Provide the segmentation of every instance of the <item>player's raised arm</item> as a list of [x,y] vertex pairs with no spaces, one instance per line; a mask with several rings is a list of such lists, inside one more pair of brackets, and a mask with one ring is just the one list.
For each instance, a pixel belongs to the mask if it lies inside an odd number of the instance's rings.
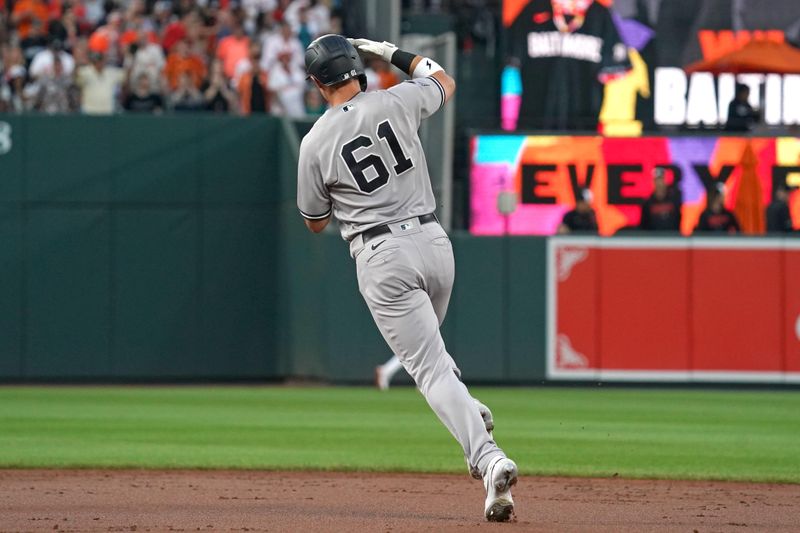
[[455,93],[455,80],[445,72],[443,68],[432,59],[401,50],[394,44],[387,42],[378,42],[365,39],[350,39],[350,41],[362,55],[380,58],[392,64],[407,74],[413,79],[431,77],[438,81],[444,92],[445,102]]

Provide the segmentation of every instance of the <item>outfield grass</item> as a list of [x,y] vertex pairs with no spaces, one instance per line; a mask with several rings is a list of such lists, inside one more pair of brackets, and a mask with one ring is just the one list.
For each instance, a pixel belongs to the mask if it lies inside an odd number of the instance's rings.
[[[367,388],[185,387],[0,387],[0,467],[57,467],[242,468],[442,472],[466,472],[457,444],[436,419],[414,388],[395,388],[384,394]],[[497,440],[518,463],[523,474],[663,478],[777,481],[800,483],[800,395],[796,392],[757,392],[608,389],[473,389],[473,393],[494,410]]]

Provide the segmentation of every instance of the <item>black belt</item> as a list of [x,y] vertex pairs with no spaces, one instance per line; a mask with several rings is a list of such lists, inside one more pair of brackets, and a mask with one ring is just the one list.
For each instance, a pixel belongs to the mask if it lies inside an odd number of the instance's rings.
[[[361,233],[362,239],[365,244],[370,240],[375,239],[373,238],[392,232],[388,224],[384,224],[366,230]],[[418,217],[420,224],[425,224],[431,222],[439,222],[434,212],[429,214],[423,215]]]

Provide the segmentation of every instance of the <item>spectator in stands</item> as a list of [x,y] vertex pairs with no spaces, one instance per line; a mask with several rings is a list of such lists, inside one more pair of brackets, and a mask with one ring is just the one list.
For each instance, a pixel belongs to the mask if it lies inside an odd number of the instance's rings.
[[179,79],[184,73],[188,73],[196,87],[201,87],[206,76],[206,67],[203,58],[198,54],[190,51],[188,43],[185,39],[182,39],[175,44],[172,51],[167,58],[164,73],[167,83],[168,88],[173,91],[177,88]]
[[23,52],[26,64],[30,64],[33,58],[41,51],[47,48],[48,40],[43,28],[43,26],[39,19],[33,19],[27,32],[26,37],[20,40],[20,46]]
[[151,78],[146,72],[142,71],[135,78],[135,82],[133,90],[128,93],[124,100],[123,107],[126,111],[134,113],[140,113],[161,114],[164,109],[164,105],[162,97],[157,91],[152,90],[151,82]]
[[289,24],[285,21],[279,22],[279,29],[278,33],[270,35],[263,41],[262,45],[263,53],[261,59],[261,69],[265,72],[269,72],[277,61],[280,55],[287,54],[290,56],[290,61],[304,68],[304,58],[305,50],[298,39],[294,34]]
[[344,34],[344,23],[343,18],[341,14],[337,12],[338,13],[331,13],[329,20],[329,27],[328,31],[321,30],[322,34],[330,33],[337,34]]
[[102,53],[109,64],[120,64],[122,57],[122,53],[120,49],[120,40],[122,33],[123,22],[122,15],[117,11],[112,11],[108,13],[105,24],[99,27],[93,32],[89,38],[89,47],[92,51]]
[[218,59],[212,63],[211,74],[208,81],[204,82],[202,90],[206,110],[216,113],[225,113],[232,112],[237,109],[238,102],[236,93],[231,87],[222,70],[222,64]]
[[2,70],[0,67],[0,113],[9,113],[14,111],[11,104],[12,96],[11,89],[5,80],[5,78],[2,74]]
[[308,0],[308,14],[309,20],[315,27],[317,32],[316,36],[332,33],[331,20],[331,11],[329,6],[319,0]]
[[582,189],[576,196],[576,203],[575,208],[564,215],[562,222],[558,229],[559,234],[579,233],[588,234],[597,234],[598,228],[595,212],[591,205],[592,199],[592,192],[588,189]]
[[260,16],[274,11],[277,6],[277,0],[242,0],[241,5],[246,17],[246,26],[250,27],[253,34],[257,25],[256,22]]
[[65,67],[60,56],[54,55],[49,71],[41,73],[33,86],[32,106],[34,110],[50,114],[61,113],[67,113],[73,110],[70,100],[70,88],[72,84],[72,77]]
[[315,22],[309,19],[308,7],[303,5],[299,9],[297,21],[291,25],[293,31],[297,36],[304,50],[313,41],[316,36],[320,34]]
[[19,113],[23,112],[25,107],[24,100],[24,80],[25,82],[24,71],[21,67],[16,67],[11,69],[9,73],[4,77],[4,81],[0,85],[0,99],[2,99],[2,107],[5,112],[12,112]]
[[92,26],[97,26],[105,15],[105,7],[104,9],[105,0],[82,0],[82,4],[84,8],[85,13],[84,17],[87,23]]
[[720,185],[716,191],[711,192],[707,207],[701,214],[695,233],[715,233],[734,234],[740,232],[740,227],[735,215],[724,207],[725,196],[724,193],[724,186]]
[[658,172],[654,179],[654,193],[642,204],[642,212],[640,225],[640,229],[648,231],[663,231],[676,232],[680,231],[681,215],[681,206],[679,202],[676,202],[674,196],[669,194],[669,189],[664,179],[663,172]]
[[365,61],[365,76],[367,80],[367,86],[366,91],[369,92],[376,91],[380,89],[380,78],[377,73],[372,67],[372,62],[369,61]]
[[220,40],[217,48],[216,56],[223,62],[223,72],[229,79],[234,77],[237,64],[243,59],[248,58],[248,51],[250,47],[250,39],[245,33],[240,18],[240,14],[234,17],[232,34],[225,37]]
[[308,88],[305,94],[306,114],[314,116],[321,116],[325,112],[327,108],[326,104],[319,91],[315,88]]
[[202,55],[207,67],[213,58],[217,43],[217,39],[216,35],[217,27],[213,19],[201,18],[198,13],[193,12],[191,16],[186,17],[186,23],[187,33],[186,38],[191,52]]
[[259,14],[256,20],[256,28],[252,35],[252,40],[257,41],[263,44],[268,37],[274,33],[276,25],[276,23],[273,17],[274,12],[268,11]]
[[786,186],[782,185],[775,189],[772,201],[766,211],[767,233],[789,233],[794,231],[788,201],[788,192]]
[[0,82],[3,88],[2,93],[0,97],[3,101],[3,108],[7,111],[17,112],[18,113],[24,111],[24,85],[27,73],[21,48],[17,46],[8,46],[3,48],[3,54],[2,58],[3,66],[2,79]]
[[[131,112],[158,112],[169,109],[184,110],[208,109],[216,112],[245,113],[271,112],[292,117],[304,116],[307,110],[320,115],[326,107],[316,91],[306,95],[304,52],[306,45],[321,34],[342,30],[340,12],[333,16],[328,5],[339,5],[338,0],[221,0],[0,0],[0,45],[7,34],[16,47],[6,46],[0,67],[0,111],[38,110],[49,113],[76,111],[104,114],[124,109]],[[386,88],[399,81],[392,71],[381,64],[370,72],[372,87]],[[263,43],[254,65],[251,59],[251,42]],[[6,60],[21,51],[19,61]],[[219,59],[218,67],[211,67],[211,59]]]
[[183,19],[171,20],[172,13],[171,8],[171,3],[160,1],[154,5],[154,16],[163,24],[161,44],[166,53],[170,53],[174,45],[181,40],[188,39],[188,33],[187,29],[191,24],[190,20],[196,16],[194,12],[187,14]]
[[91,64],[80,67],[76,72],[76,85],[81,89],[81,112],[88,114],[110,114],[114,112],[116,107],[115,97],[125,78],[124,71],[117,67],[106,64],[106,57],[100,52],[91,52],[89,56]]
[[278,56],[278,60],[267,75],[269,91],[275,95],[273,114],[297,118],[305,116],[304,94],[307,86],[305,72],[297,63],[293,62],[290,53],[285,53]]
[[728,117],[725,129],[728,131],[734,131],[743,132],[750,131],[758,120],[759,116],[758,112],[753,109],[748,100],[750,94],[750,90],[748,86],[743,84],[737,84],[736,86],[734,99],[730,103],[728,109]]
[[377,76],[378,84],[378,89],[385,90],[399,83],[399,78],[392,70],[392,66],[388,62],[381,60],[370,60],[370,66]]
[[[7,29],[7,4],[6,0],[0,0],[0,44],[8,42]],[[2,102],[2,96],[0,96],[0,102]],[[0,87],[2,86],[0,81]]]
[[184,72],[179,78],[178,86],[174,92],[170,95],[170,102],[174,111],[181,112],[194,112],[202,110],[205,106],[205,102],[203,96],[197,87],[194,86],[192,78],[188,72]]
[[0,113],[10,113],[14,111],[12,107],[12,103],[11,99],[12,97],[10,88],[4,82],[0,81]]
[[268,87],[267,73],[260,67],[262,54],[260,45],[254,42],[250,47],[249,62],[250,68],[245,71],[240,77],[237,86],[241,114],[246,116],[252,113],[269,113],[271,100]]
[[77,44],[80,38],[82,31],[81,24],[85,28],[89,27],[83,18],[85,11],[79,1],[74,3],[65,4],[63,13],[59,19],[51,21],[50,26],[50,36],[61,40],[65,50],[71,51]]
[[14,4],[11,16],[10,21],[16,28],[20,40],[23,41],[31,36],[32,31],[36,25],[43,36],[47,31],[49,16],[49,12],[47,4],[44,0],[17,0]]
[[126,8],[123,15],[124,24],[127,30],[132,31],[133,36],[122,45],[127,45],[136,40],[136,35],[140,29],[148,30],[152,28],[152,24],[146,15],[146,7],[143,0],[128,0],[122,5]]
[[293,0],[278,0],[278,5],[274,10],[272,14],[275,21],[278,22],[285,20],[286,12]]
[[48,47],[35,55],[30,65],[29,72],[30,78],[35,81],[44,76],[54,77],[55,71],[55,65],[58,59],[60,71],[67,76],[73,76],[75,64],[72,56],[63,50],[63,44],[61,40],[57,38],[51,38]]
[[140,28],[135,35],[135,42],[129,44],[126,59],[127,66],[131,73],[132,79],[138,79],[143,74],[149,77],[149,86],[157,90],[162,86],[161,78],[165,64],[165,60],[162,47],[154,41],[157,39],[145,30]]
[[76,68],[82,66],[86,65],[90,63],[89,56],[89,52],[88,41],[85,39],[79,39],[73,47],[71,51],[72,55]]
[[276,15],[276,20],[285,22],[289,24],[293,32],[297,34],[300,12],[300,10],[308,7],[308,0],[281,0]]

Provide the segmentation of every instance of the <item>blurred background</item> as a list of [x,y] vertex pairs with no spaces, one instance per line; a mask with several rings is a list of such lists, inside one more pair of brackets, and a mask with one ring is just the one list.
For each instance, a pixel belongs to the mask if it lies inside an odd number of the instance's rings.
[[[420,128],[443,223],[451,232],[457,263],[457,283],[443,333],[468,382],[529,384],[550,381],[738,382],[783,384],[800,382],[800,120],[800,2],[782,0],[0,0],[0,380],[8,382],[83,381],[276,381],[306,379],[343,383],[370,383],[375,366],[390,355],[358,294],[353,265],[335,227],[318,237],[307,235],[295,207],[297,152],[301,139],[326,106],[304,77],[303,50],[314,37],[330,32],[390,41],[440,62],[458,80],[457,98]],[[376,60],[368,64],[369,90],[387,89],[405,78],[397,69]]]

